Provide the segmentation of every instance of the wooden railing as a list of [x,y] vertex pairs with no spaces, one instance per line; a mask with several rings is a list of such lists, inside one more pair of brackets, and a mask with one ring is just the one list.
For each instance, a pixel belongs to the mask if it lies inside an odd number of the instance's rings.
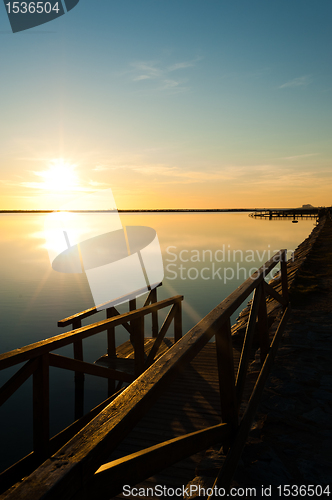
[[[78,500],[96,498],[105,499],[120,493],[124,484],[136,484],[162,469],[215,443],[222,443],[228,451],[226,459],[218,479],[218,484],[228,486],[247,436],[289,312],[286,264],[286,250],[281,250],[267,262],[205,317],[168,351],[156,361],[106,407],[80,432],[73,437],[60,451],[55,454],[13,490],[0,499],[15,500],[22,498],[45,499]],[[202,349],[215,336],[218,365],[221,411],[221,424],[178,437],[109,463],[105,463],[109,455],[139,421],[165,390],[169,384]],[[254,291],[250,316],[243,345],[239,368],[235,374],[233,355],[230,317]],[[250,348],[256,324],[259,333],[260,351],[262,366],[245,412],[239,422],[239,409],[248,366]],[[266,295],[270,295],[282,305],[281,320],[268,328],[266,308]],[[282,296],[263,280],[279,262],[281,266]],[[103,326],[116,324],[117,318],[110,318]],[[135,313],[129,313],[133,320]]]
[[[107,319],[120,315],[119,311],[114,307],[107,307],[107,302],[85,310],[58,321],[58,327],[65,327],[70,326],[74,329],[81,328],[83,320],[92,316],[105,309]],[[82,418],[84,411],[84,373],[77,371],[75,373],[75,420]],[[123,323],[122,325],[130,335],[130,339],[133,345],[137,346],[135,354],[135,373],[137,377],[142,372],[142,365],[141,361],[142,353],[142,334],[139,339],[138,335],[131,335],[131,325],[128,323]],[[106,329],[107,333],[107,352],[110,357],[116,357],[115,326],[110,326]],[[81,361],[83,360],[83,349],[82,340],[77,340],[73,342],[74,354],[74,359]],[[143,307],[157,302],[157,288],[163,284],[161,283],[150,291],[143,305]],[[110,396],[115,392],[121,388],[122,381],[121,378],[116,386],[116,380],[112,378],[108,378],[108,396]],[[158,310],[151,311],[152,323],[152,337],[156,338],[158,335]],[[137,306],[137,300],[135,298],[128,301],[130,311],[136,310]],[[177,332],[180,329],[176,327]]]
[[[184,297],[179,295],[156,303],[156,290],[152,290],[141,309],[133,309],[136,304],[132,301],[130,307],[131,311],[121,314],[113,307],[106,310],[108,319],[82,327],[80,321],[96,312],[96,308],[80,313],[74,317],[67,318],[61,323],[72,324],[75,329],[70,331],[0,355],[0,371],[18,364],[25,363],[0,389],[0,407],[31,375],[33,379],[33,452],[5,471],[0,476],[1,491],[30,472],[63,445],[82,428],[116,397],[123,382],[130,383],[139,375],[152,364],[159,346],[173,321],[174,325],[174,338],[175,342],[182,337],[181,322],[181,302]],[[108,349],[115,350],[115,326],[123,325],[129,333],[135,352],[135,375],[114,369],[83,361],[83,339],[107,330]],[[49,432],[49,367],[55,367],[75,371],[75,422],[55,436],[50,439]],[[84,373],[108,379],[114,389],[114,381],[119,381],[116,394],[109,394],[109,398],[83,417]],[[160,330],[155,336],[154,344],[148,356],[144,356],[144,318],[148,315],[152,315],[152,329],[158,322],[157,316],[158,311],[167,307],[171,307]],[[52,351],[73,343],[74,358],[56,354]]]

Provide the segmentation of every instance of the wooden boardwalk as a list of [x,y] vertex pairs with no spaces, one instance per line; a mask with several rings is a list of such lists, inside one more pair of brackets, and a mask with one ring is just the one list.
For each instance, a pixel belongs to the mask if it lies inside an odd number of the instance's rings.
[[[34,395],[34,451],[1,475],[8,488],[0,498],[8,500],[28,499],[39,500],[80,500],[120,498],[124,485],[152,487],[159,484],[170,488],[185,486],[195,478],[197,466],[208,449],[222,449],[228,452],[216,481],[217,486],[228,488],[238,461],[289,314],[286,257],[286,250],[281,250],[268,261],[186,334],[182,338],[181,303],[184,297],[179,295],[157,302],[151,291],[142,308],[132,310],[122,315],[113,307],[106,309],[107,319],[81,327],[81,320],[95,314],[96,307],[60,321],[59,326],[72,325],[74,329],[43,341],[0,355],[0,370],[25,362],[19,370],[3,387],[0,393],[0,402],[5,401],[32,375]],[[75,422],[56,436],[49,438],[49,397],[48,376],[50,366],[75,371],[75,404],[78,416]],[[80,417],[84,392],[84,373],[109,379],[109,388],[130,383],[124,390],[111,396],[88,414]],[[83,339],[107,331],[108,353],[94,364],[83,361]],[[244,335],[232,340],[230,317],[253,292],[253,298]],[[270,327],[268,319],[267,295],[280,303],[280,315]],[[121,325],[129,332],[130,341],[115,349],[114,328]],[[273,287],[265,282],[265,278],[280,261],[279,279],[282,295]],[[74,358],[53,354],[54,350],[69,344],[74,346]],[[150,315],[152,319],[152,339],[144,336],[144,318]],[[251,365],[257,342],[260,348],[258,371],[253,371]],[[170,308],[163,324],[158,331],[157,312],[166,308]],[[174,346],[169,348],[173,340],[165,336],[172,323],[174,328]]]
[[[208,343],[199,354],[179,376],[171,383],[168,389],[159,399],[146,415],[108,459],[112,461],[163,441],[221,423],[221,416],[218,373],[215,343]],[[185,485],[195,477],[195,468],[200,460],[201,452],[166,469],[159,474],[147,480],[140,486],[152,487],[156,484],[165,485],[170,488]]]
[[[209,342],[170,385],[150,410],[109,457],[109,461],[116,460],[162,442],[218,424],[222,423],[219,387],[219,381],[216,350],[216,342]],[[169,488],[178,488],[187,485],[195,476],[195,470],[205,455],[205,451],[198,453],[167,468],[134,487],[139,488],[153,488],[157,485]],[[107,354],[99,359],[96,363],[119,369],[123,368],[133,370],[134,352],[132,344],[128,341],[117,348],[118,359],[109,361]],[[158,352],[158,358],[174,344],[174,338],[165,338]],[[235,375],[237,371],[241,353],[239,349],[234,347],[233,352]],[[145,356],[146,358],[155,339],[151,338],[145,338]],[[252,378],[246,388],[244,399],[248,399],[256,379]],[[118,494],[115,498],[136,498],[134,496]],[[216,444],[215,449],[219,450],[221,444]],[[156,498],[151,495],[144,498]]]

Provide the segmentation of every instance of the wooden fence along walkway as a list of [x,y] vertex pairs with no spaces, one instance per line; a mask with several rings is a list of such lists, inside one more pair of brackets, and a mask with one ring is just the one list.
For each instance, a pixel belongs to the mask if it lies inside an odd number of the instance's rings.
[[[200,451],[218,443],[228,452],[217,480],[217,485],[227,487],[230,483],[248,433],[289,312],[286,264],[286,250],[281,250],[214,309],[183,337],[181,330],[181,295],[157,302],[156,291],[150,293],[144,307],[137,309],[121,315],[113,308],[107,309],[107,319],[82,328],[77,321],[94,313],[93,309],[66,319],[62,323],[73,324],[74,330],[0,356],[0,370],[25,361],[25,365],[0,390],[0,403],[4,402],[29,376],[33,376],[34,408],[34,452],[3,474],[2,479],[6,487],[29,473],[40,464],[30,475],[1,495],[0,499],[108,499],[121,493],[124,484],[134,485],[143,481],[163,481],[171,486],[177,482],[185,485],[190,479],[190,465],[195,464],[193,457]],[[48,433],[48,366],[56,366],[76,372],[77,416],[81,413],[82,374],[87,373],[108,378],[110,382],[109,389],[118,391],[87,415],[81,417],[58,435],[50,439]],[[237,355],[232,345],[230,317],[253,292],[251,311],[243,343]],[[108,339],[108,355],[97,361],[103,365],[85,363],[82,359],[82,339],[106,330]],[[259,337],[261,368],[253,385],[248,373],[248,366],[253,352],[252,345],[254,333]],[[114,328],[119,325],[126,325],[133,347],[121,347],[115,357]],[[283,305],[280,319],[269,328],[266,305],[267,294]],[[282,296],[263,279],[279,262],[281,267]],[[70,343],[74,345],[74,359],[59,356],[51,351]],[[153,336],[148,340],[144,340],[144,317],[152,314]],[[172,307],[157,334],[157,311],[167,307]],[[173,321],[174,327],[174,341],[164,337]],[[124,390],[120,391],[119,382],[131,382]],[[163,470],[164,476],[148,479]],[[124,360],[117,359],[122,352]],[[214,336],[216,342],[209,342]],[[129,369],[124,371],[124,363]],[[252,384],[253,390],[247,393]]]

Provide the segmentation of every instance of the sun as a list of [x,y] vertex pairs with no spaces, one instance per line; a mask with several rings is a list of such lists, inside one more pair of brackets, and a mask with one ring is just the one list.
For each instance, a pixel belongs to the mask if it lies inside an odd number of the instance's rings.
[[79,181],[75,171],[76,165],[71,164],[67,162],[62,159],[54,159],[49,166],[49,169],[44,171],[39,172],[35,172],[35,174],[43,178],[42,186],[41,187],[46,190],[53,191],[71,191],[76,190],[79,186]]

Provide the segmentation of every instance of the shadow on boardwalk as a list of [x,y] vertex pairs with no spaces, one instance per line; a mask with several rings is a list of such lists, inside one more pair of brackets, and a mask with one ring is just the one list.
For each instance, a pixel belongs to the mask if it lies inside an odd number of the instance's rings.
[[234,479],[233,486],[255,486],[259,492],[262,485],[272,485],[273,498],[278,498],[277,485],[326,485],[332,483],[332,458],[331,454],[332,442],[332,221],[328,219],[318,237],[310,254],[293,283],[291,290],[292,312],[278,351],[273,368],[265,388],[258,412]]

